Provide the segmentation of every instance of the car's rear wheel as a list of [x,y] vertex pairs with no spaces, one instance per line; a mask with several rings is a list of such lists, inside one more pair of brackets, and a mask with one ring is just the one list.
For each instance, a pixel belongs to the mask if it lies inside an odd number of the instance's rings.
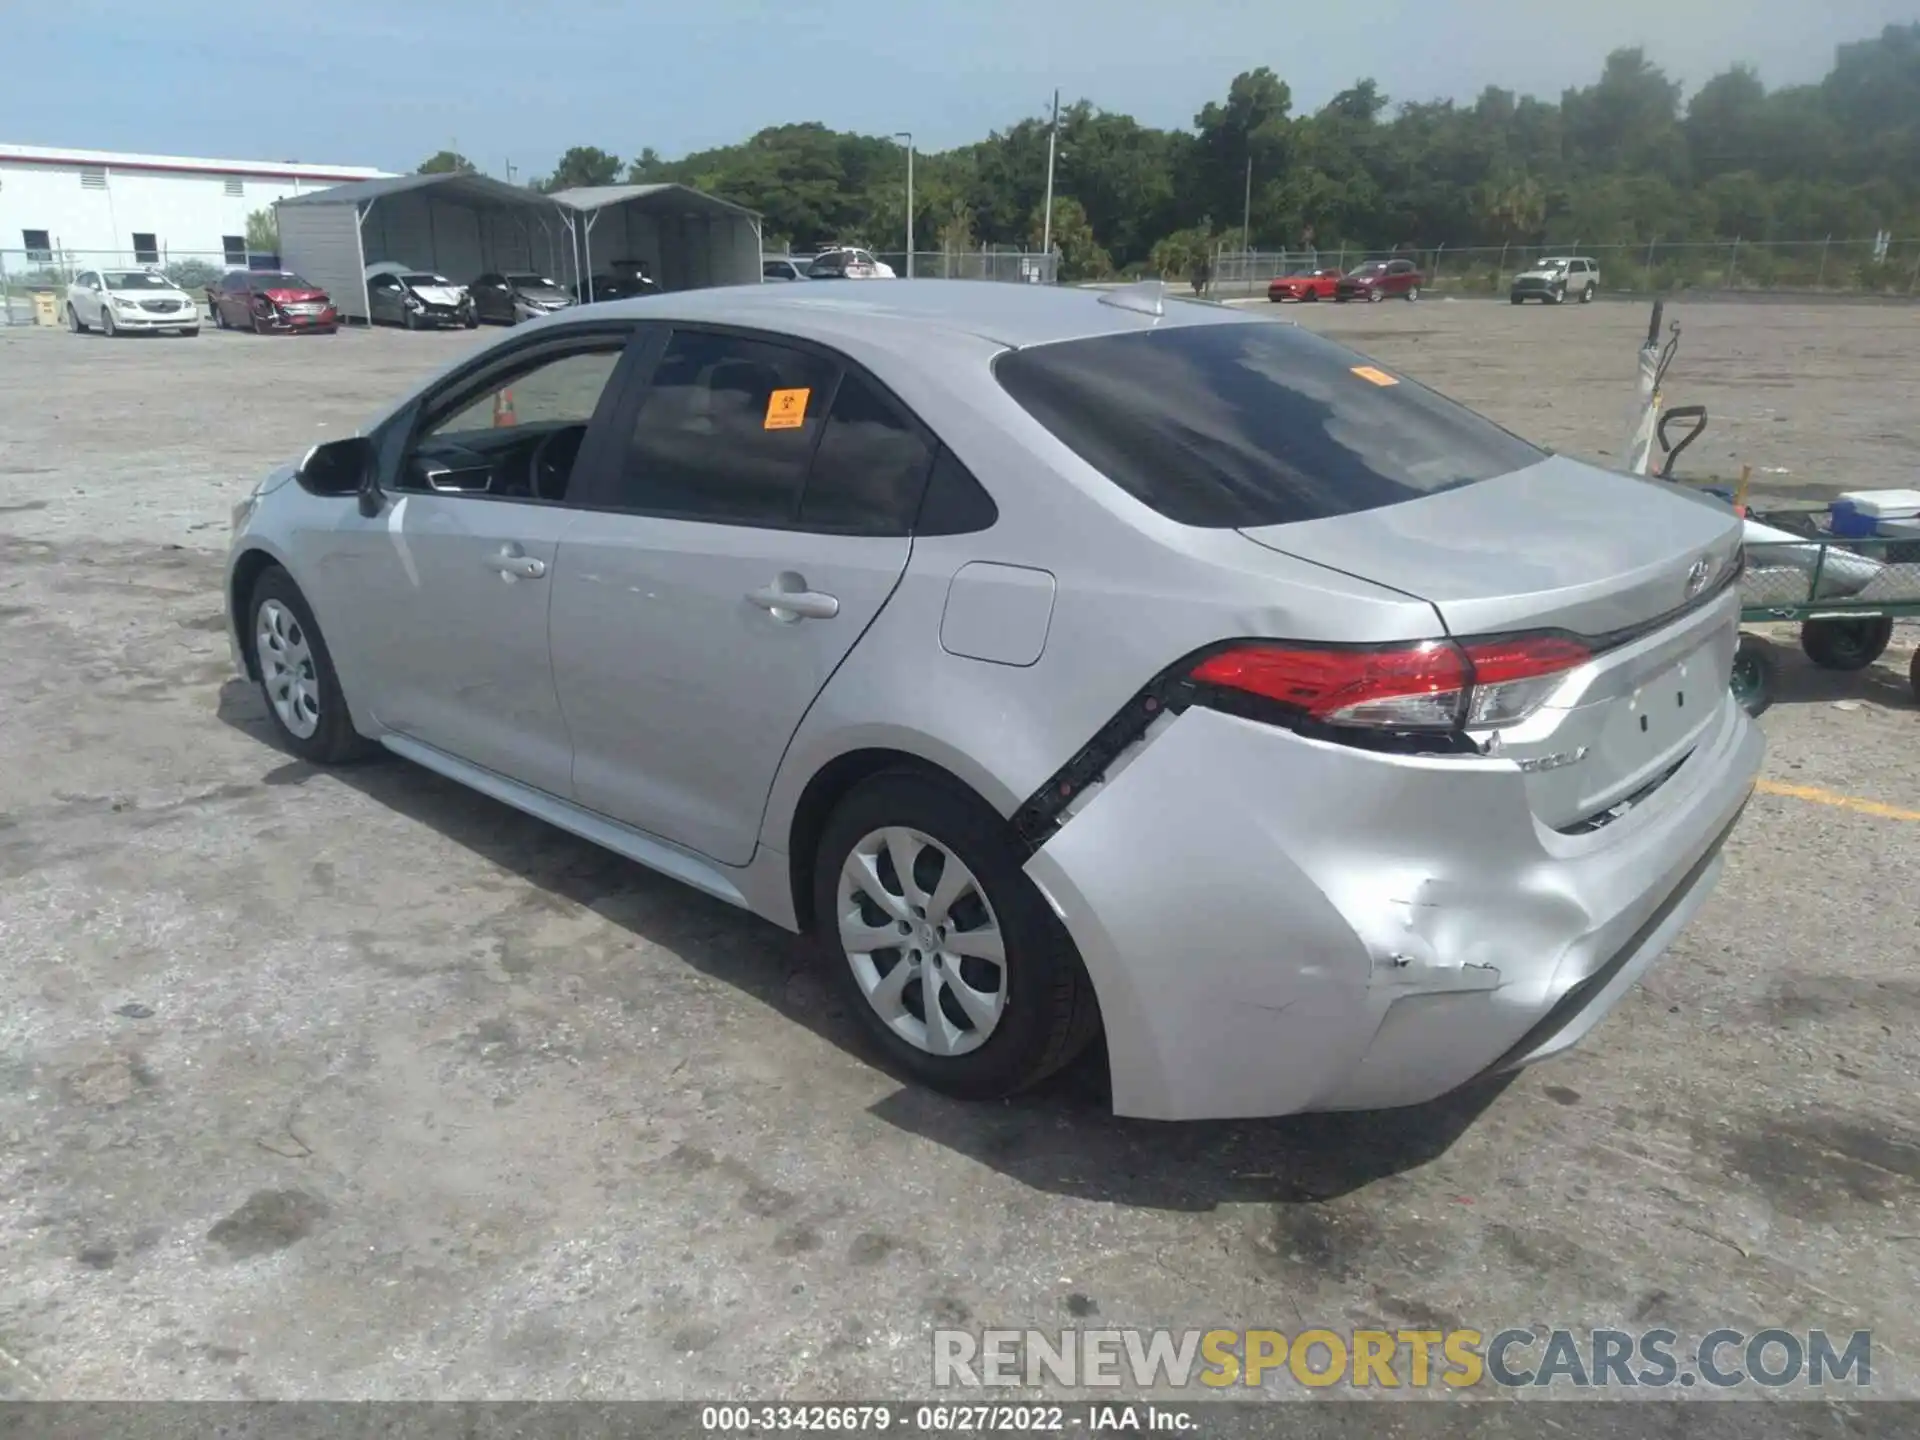
[[816,857],[813,894],[818,940],[861,1025],[894,1065],[930,1087],[964,1099],[998,1099],[1032,1086],[1077,1058],[1099,1030],[1096,1000],[1069,935],[1027,877],[1002,819],[956,783],[901,769],[870,777],[845,797],[827,824]]
[[1405,299],[1409,302],[1417,302],[1420,297],[1420,288],[1416,285],[1408,288],[1405,294]]
[[255,584],[248,604],[246,632],[268,712],[285,746],[302,758],[316,764],[337,764],[364,757],[376,748],[354,729],[326,643],[298,586],[284,569],[276,565],[264,571]]
[[1580,304],[1590,304],[1595,296],[1596,288],[1593,284],[1589,283],[1582,291],[1580,297]]
[[1518,294],[1510,294],[1510,304],[1514,306],[1520,306],[1524,304],[1524,297]]
[[70,330],[76,334],[87,333],[88,327],[79,319],[76,307],[69,302],[67,309],[67,316]]
[[1802,650],[1817,666],[1836,671],[1856,671],[1871,666],[1890,644],[1894,621],[1890,615],[1865,617],[1810,620],[1803,623],[1800,634]]
[[1920,649],[1917,649],[1910,663],[1909,679],[1916,703],[1920,703]]

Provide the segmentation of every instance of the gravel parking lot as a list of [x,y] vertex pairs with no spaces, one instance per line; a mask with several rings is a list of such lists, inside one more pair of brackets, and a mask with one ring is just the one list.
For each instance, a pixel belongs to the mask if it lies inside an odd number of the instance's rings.
[[[258,695],[230,676],[218,589],[229,508],[266,466],[352,428],[395,393],[489,338],[462,333],[119,340],[0,329],[0,1397],[850,1397],[929,1393],[935,1326],[1542,1327],[1872,1329],[1875,1393],[1919,1397],[1920,1065],[1920,725],[1904,679],[1913,631],[1865,675],[1817,672],[1785,649],[1784,699],[1766,717],[1769,783],[1734,836],[1722,886],[1663,966],[1570,1058],[1422,1110],[1182,1127],[1113,1120],[1094,1063],[1014,1106],[969,1107],[905,1088],[871,1064],[798,941],[398,760],[322,774],[274,750]],[[1917,482],[1920,308],[1711,304],[1670,310],[1686,327],[1671,398],[1708,404],[1713,423],[1685,466],[1793,493]],[[1434,302],[1286,310],[1548,444],[1606,459],[1625,446],[1644,309]]]

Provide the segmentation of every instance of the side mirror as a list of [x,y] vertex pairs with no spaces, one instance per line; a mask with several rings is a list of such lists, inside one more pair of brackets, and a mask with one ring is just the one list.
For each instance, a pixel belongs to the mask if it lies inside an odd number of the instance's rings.
[[309,493],[319,496],[343,496],[357,493],[372,482],[375,467],[376,455],[372,441],[365,436],[353,436],[314,446],[303,459],[296,471],[296,480]]

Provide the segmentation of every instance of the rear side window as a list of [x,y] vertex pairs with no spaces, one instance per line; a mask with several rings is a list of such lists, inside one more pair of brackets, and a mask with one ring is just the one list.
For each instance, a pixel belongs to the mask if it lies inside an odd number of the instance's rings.
[[616,504],[621,508],[722,523],[790,525],[794,520],[837,366],[811,353],[731,335],[675,330],[647,388],[628,445]]
[[909,532],[933,457],[931,448],[911,426],[859,376],[849,373],[840,382],[812,463],[801,505],[800,520],[802,528],[863,534],[901,535]]
[[1201,528],[1253,527],[1317,519],[1386,506],[1524,468],[1544,459],[1544,452],[1452,401],[1357,354],[1294,326],[1265,322],[1220,322],[1048,344],[1005,353],[995,362],[996,377],[1017,402],[1067,446],[1130,495],[1171,520]]

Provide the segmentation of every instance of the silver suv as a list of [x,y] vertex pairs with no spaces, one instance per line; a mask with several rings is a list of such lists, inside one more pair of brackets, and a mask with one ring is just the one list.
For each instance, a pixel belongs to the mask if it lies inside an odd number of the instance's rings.
[[1516,276],[1510,289],[1510,304],[1519,305],[1530,299],[1537,299],[1544,303],[1561,304],[1571,295],[1583,304],[1590,303],[1599,289],[1600,274],[1597,262],[1590,257],[1572,256],[1543,257]]

